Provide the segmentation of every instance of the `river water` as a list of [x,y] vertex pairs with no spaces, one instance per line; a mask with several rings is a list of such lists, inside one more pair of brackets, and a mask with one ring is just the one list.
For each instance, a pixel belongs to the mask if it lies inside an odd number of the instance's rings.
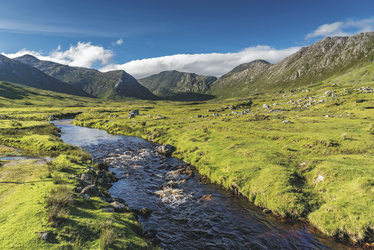
[[132,209],[141,209],[145,207],[154,211],[149,217],[138,216],[145,232],[157,232],[156,236],[161,240],[161,249],[326,249],[347,249],[330,238],[325,237],[305,223],[297,223],[292,221],[277,219],[271,215],[265,214],[245,198],[236,196],[229,191],[221,189],[218,185],[210,184],[200,178],[198,172],[186,174],[186,163],[175,158],[169,158],[158,154],[156,149],[158,145],[146,141],[141,138],[111,135],[104,131],[65,124],[56,124],[61,130],[61,138],[64,142],[81,147],[91,153],[95,161],[107,163],[111,166],[110,171],[114,172],[119,179],[109,191],[113,197],[123,198]]

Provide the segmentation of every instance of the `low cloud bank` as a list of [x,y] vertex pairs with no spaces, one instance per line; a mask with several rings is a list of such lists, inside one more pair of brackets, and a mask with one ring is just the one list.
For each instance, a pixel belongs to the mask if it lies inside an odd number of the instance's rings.
[[124,70],[138,79],[144,77],[164,71],[171,70],[177,70],[183,72],[189,72],[204,75],[220,76],[228,72],[240,64],[250,62],[257,59],[262,59],[274,63],[278,62],[299,50],[301,47],[293,47],[281,50],[275,49],[269,46],[256,46],[254,47],[250,47],[236,53],[225,53],[197,54],[180,54],[132,61],[124,64],[111,64],[99,69],[104,72],[114,70]]
[[[115,54],[113,50],[107,49],[101,46],[97,46],[90,43],[79,42],[76,46],[71,45],[69,49],[63,51],[60,46],[55,50],[51,51],[47,56],[40,52],[23,49],[16,53],[12,54],[1,53],[10,58],[19,57],[28,54],[32,55],[41,60],[51,61],[71,66],[91,68],[94,66],[101,65],[100,71],[105,72],[115,70],[124,70],[138,79],[144,77],[164,71],[171,70],[177,70],[183,72],[189,72],[204,75],[220,76],[228,72],[240,64],[250,62],[257,59],[262,59],[270,62],[275,63],[296,52],[301,47],[294,47],[278,50],[268,46],[260,46],[250,47],[236,53],[221,53],[199,54],[181,54],[131,61],[124,64],[113,64],[112,62]],[[120,46],[124,41],[121,39],[115,43]]]

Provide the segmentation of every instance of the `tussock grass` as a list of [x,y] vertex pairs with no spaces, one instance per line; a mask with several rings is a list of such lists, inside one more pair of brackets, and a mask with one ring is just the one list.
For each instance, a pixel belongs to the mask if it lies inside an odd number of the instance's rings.
[[[54,188],[50,188],[47,192],[46,197],[46,207],[47,211],[48,221],[54,225],[58,225],[60,223],[65,219],[68,214],[69,210],[69,206],[72,202],[73,201],[72,196],[72,192],[68,186],[64,185],[60,185]],[[61,183],[57,183],[53,182],[56,184],[60,184]]]

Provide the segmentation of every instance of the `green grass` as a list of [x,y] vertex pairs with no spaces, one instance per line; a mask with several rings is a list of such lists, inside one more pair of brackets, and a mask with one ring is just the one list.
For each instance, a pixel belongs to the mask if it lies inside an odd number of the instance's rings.
[[[16,106],[12,107],[9,100],[0,99],[4,106],[0,108],[0,144],[46,154],[59,156],[54,164],[35,174],[36,179],[43,177],[40,188],[46,192],[57,185],[66,185],[73,189],[74,183],[67,177],[74,172],[82,171],[89,158],[85,153],[60,141],[53,126],[45,121],[47,115],[61,115],[78,114],[73,123],[77,125],[105,129],[111,133],[135,136],[163,144],[169,143],[177,148],[173,155],[195,165],[201,174],[207,176],[214,182],[238,191],[258,206],[271,209],[275,214],[291,218],[306,217],[316,227],[329,236],[343,237],[347,236],[356,241],[371,241],[370,233],[374,225],[373,185],[374,181],[373,159],[374,151],[374,119],[372,115],[374,104],[374,93],[363,93],[357,89],[364,86],[374,87],[373,79],[370,73],[374,66],[366,65],[300,89],[249,96],[241,98],[200,102],[143,101],[121,102],[85,102],[84,107],[68,107],[66,98],[49,108],[42,105],[53,101],[48,97],[25,108],[21,103],[26,99],[16,100]],[[58,224],[58,229],[51,227],[43,202],[40,215],[56,239],[49,244],[63,245],[75,238],[75,243],[90,248],[126,245],[146,246],[136,234],[141,227],[130,215],[107,214],[99,210],[106,205],[98,199],[92,199],[88,202],[73,194],[73,202],[67,206],[68,212]],[[240,115],[232,113],[245,111],[248,99],[253,101],[250,114]],[[138,109],[141,115],[128,119],[129,110]],[[270,113],[261,107],[266,104],[280,112]],[[34,235],[35,244],[47,244]],[[326,95],[325,91],[335,91],[336,98]],[[5,186],[20,187],[27,187],[10,183]],[[309,100],[316,100],[309,107],[305,107]],[[46,230],[35,227],[32,231]],[[17,203],[9,201],[9,207]],[[29,201],[41,199],[36,196]],[[80,229],[86,233],[79,235]],[[238,107],[231,111],[230,106]],[[0,148],[1,152],[9,150]]]
[[[95,167],[89,154],[76,147],[63,143],[57,135],[59,131],[54,125],[46,122],[46,114],[61,115],[85,111],[74,108],[66,109],[56,106],[45,108],[33,105],[29,108],[17,107],[0,108],[0,144],[0,155],[13,154],[24,154],[52,156],[56,157],[51,163],[41,163],[35,160],[9,161],[0,161],[0,249],[7,249],[153,249],[151,245],[141,237],[143,229],[132,213],[107,213],[102,210],[110,205],[97,197],[86,200],[73,191],[81,185],[77,177],[86,171],[86,166]],[[105,193],[110,184],[103,182],[98,183],[100,191]],[[47,240],[42,239],[43,233],[48,233]],[[14,148],[22,149],[22,152],[17,152]]]
[[[208,176],[212,181],[230,189],[236,189],[257,205],[271,209],[274,213],[291,218],[307,217],[313,225],[329,236],[342,236],[347,235],[354,240],[363,240],[374,225],[371,181],[374,176],[372,159],[374,152],[372,110],[365,107],[374,107],[374,93],[362,93],[356,89],[365,86],[374,87],[373,82],[365,81],[342,80],[344,76],[324,81],[306,88],[278,93],[263,94],[240,99],[194,103],[179,102],[127,103],[120,107],[93,110],[78,115],[73,123],[78,125],[104,129],[111,133],[138,136],[163,144],[169,143],[177,148],[174,155],[196,166],[201,174]],[[230,106],[236,106],[252,98],[251,114],[239,116],[231,112],[243,112],[247,107],[232,110],[226,108]],[[126,116],[131,109],[138,109],[141,115],[131,119]],[[270,113],[261,107],[265,103],[282,112]],[[311,96],[317,101],[307,108],[304,107]],[[337,98],[325,95],[328,90],[334,90]],[[350,75],[355,79],[360,72],[352,71]],[[323,181],[315,183],[319,175],[324,177]],[[109,118],[113,114],[117,114],[118,118]],[[197,119],[198,115],[209,116]],[[212,117],[213,112],[221,115]],[[283,123],[287,119],[291,123]]]
[[[110,247],[116,249],[124,249],[128,248],[143,249],[152,248],[139,236],[142,231],[140,224],[136,221],[134,216],[130,213],[117,214],[104,212],[102,208],[109,206],[99,198],[94,197],[89,200],[83,199],[72,191],[78,184],[78,180],[69,178],[73,174],[83,173],[86,164],[69,162],[70,167],[61,169],[57,168],[52,172],[62,175],[63,184],[55,184],[54,179],[49,177],[47,165],[34,163],[29,161],[19,163],[9,162],[0,167],[0,205],[0,216],[1,220],[0,227],[0,249],[7,249],[19,248],[24,249],[72,248],[76,246],[85,249],[106,249]],[[66,162],[69,157],[61,156],[53,164],[60,166],[62,162]],[[43,241],[40,235],[44,232],[48,232],[48,239]]]

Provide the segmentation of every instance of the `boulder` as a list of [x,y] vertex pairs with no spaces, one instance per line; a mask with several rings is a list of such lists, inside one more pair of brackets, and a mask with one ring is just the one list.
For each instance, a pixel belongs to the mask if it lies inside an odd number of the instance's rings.
[[84,199],[89,200],[90,199],[90,195],[86,194],[80,194],[78,195],[84,198]]
[[109,204],[114,208],[114,212],[121,213],[125,212],[129,212],[130,210],[126,205],[116,201],[113,202]]
[[82,185],[83,186],[85,187],[90,185],[93,184],[94,179],[91,175],[87,173],[83,173],[80,178],[80,181]]
[[319,182],[324,180],[324,177],[321,175],[319,175],[315,181],[316,184]]
[[97,176],[100,178],[104,178],[109,176],[108,175],[106,171],[105,170],[101,170],[97,172]]
[[111,197],[111,202],[117,202],[127,205],[125,200],[120,198],[115,197]]
[[272,213],[272,210],[268,209],[264,209],[263,211],[265,214],[269,214]]
[[82,180],[89,181],[93,181],[93,177],[89,174],[88,173],[85,173],[81,174],[80,180],[81,179]]
[[159,146],[157,152],[158,150],[158,153],[169,156],[171,155],[173,151],[173,147],[169,144],[164,144],[166,145]]
[[152,245],[157,246],[161,244],[161,240],[157,237],[157,231],[153,229],[149,229],[151,230],[144,232],[144,237],[150,241],[151,241]]
[[107,208],[103,208],[102,210],[109,213],[113,213],[114,212],[114,208],[110,207],[105,207]]
[[137,115],[139,115],[139,111],[137,110],[131,110],[129,113],[129,118],[133,118]]
[[142,208],[141,211],[141,215],[144,217],[149,217],[153,211],[150,209],[146,208]]
[[100,194],[100,192],[97,186],[95,185],[90,185],[86,186],[86,187],[82,189],[81,194],[87,194],[91,196],[99,196]]
[[263,108],[268,109],[270,107],[266,104],[263,104]]
[[36,232],[38,233],[34,233],[39,236],[45,241],[49,240],[48,239],[48,232]]

